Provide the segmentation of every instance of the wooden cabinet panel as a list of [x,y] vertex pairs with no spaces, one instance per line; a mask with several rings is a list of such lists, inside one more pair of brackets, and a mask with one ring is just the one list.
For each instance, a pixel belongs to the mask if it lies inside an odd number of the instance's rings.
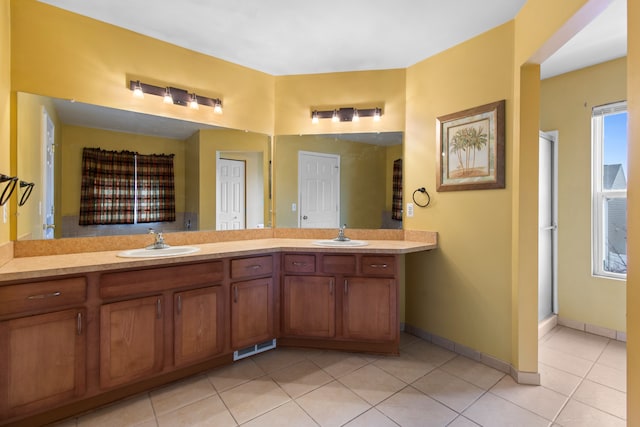
[[86,374],[85,309],[71,309],[62,311],[16,319],[0,322],[0,399],[0,419],[36,411],[82,396],[85,390]]
[[346,278],[343,283],[343,334],[346,338],[385,341],[395,340],[398,335],[399,326],[397,315],[397,288],[395,280],[379,278],[358,278]]
[[307,276],[285,276],[283,282],[283,335],[294,336],[323,337],[327,338],[335,336],[335,279],[331,277]]
[[394,276],[396,272],[396,264],[394,256],[378,256],[364,255],[361,260],[361,270],[364,275],[379,275]]
[[356,270],[356,255],[324,255],[322,258],[322,272],[329,274],[355,274]]
[[208,262],[157,268],[145,269],[132,271],[116,272],[103,274],[100,279],[100,296],[105,299],[140,294],[165,291],[193,285],[215,283],[223,280],[223,261]]
[[224,346],[224,295],[222,286],[211,286],[204,288],[176,293],[174,297],[174,334],[175,338],[174,351],[175,365],[180,366],[206,359],[221,353]]
[[4,315],[27,312],[37,310],[47,310],[70,305],[81,304],[86,300],[86,281],[85,277],[75,277],[73,278],[48,280],[37,282],[5,286],[0,286],[0,316]]
[[316,259],[315,255],[311,254],[286,254],[283,258],[283,268],[285,273],[315,273],[316,269]]
[[273,256],[269,255],[268,256],[252,257],[248,258],[232,259],[231,262],[231,279],[243,279],[267,275],[271,275],[273,271]]
[[231,343],[234,350],[256,344],[273,338],[274,332],[273,311],[274,307],[273,296],[273,279],[270,277],[234,283],[231,286],[232,299],[231,308]]
[[163,318],[163,296],[154,296],[102,305],[100,309],[100,386],[106,388],[144,378],[160,371],[163,366],[163,341],[164,337]]

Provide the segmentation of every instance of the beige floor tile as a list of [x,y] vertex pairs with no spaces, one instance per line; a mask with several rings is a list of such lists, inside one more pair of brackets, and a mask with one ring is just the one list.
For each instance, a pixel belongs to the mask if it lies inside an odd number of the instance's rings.
[[426,362],[437,367],[456,357],[456,354],[439,346],[420,340],[409,345],[402,349],[402,353],[408,354],[414,358],[424,362]]
[[592,367],[594,362],[564,353],[550,348],[540,347],[539,350],[539,362],[544,363],[544,364],[580,377],[584,378]]
[[408,384],[413,382],[435,369],[437,365],[417,359],[407,353],[401,352],[400,356],[390,356],[378,359],[373,364]]
[[326,352],[309,355],[309,359],[311,360],[334,378],[338,378],[360,368],[368,363],[364,358],[352,353],[332,351],[326,351]]
[[209,397],[216,394],[213,386],[206,376],[197,376],[181,381],[151,392],[150,397],[156,416],[177,410],[192,403]]
[[333,381],[303,396],[299,397],[296,401],[302,408],[307,413],[321,426],[340,426],[349,421],[357,417],[371,408],[368,403],[337,381]]
[[486,393],[470,407],[464,411],[463,415],[482,426],[501,427],[513,426],[522,427],[535,427],[542,426],[547,427],[551,422],[533,413],[491,393]]
[[77,423],[78,427],[111,427],[116,425],[120,427],[147,425],[150,421],[155,426],[155,415],[149,398],[147,394],[143,394],[100,409],[78,418]]
[[362,398],[372,405],[376,405],[393,394],[406,386],[404,382],[389,374],[374,365],[367,365],[355,371],[340,378],[339,381]]
[[461,415],[454,420],[454,421],[450,423],[447,427],[478,427],[478,424],[477,424]]
[[398,427],[398,424],[397,424],[375,408],[373,408],[346,424],[345,423],[344,427]]
[[158,427],[190,427],[209,426],[224,427],[237,425],[230,412],[225,406],[218,395],[214,395],[180,408],[175,411],[158,416]]
[[497,383],[505,374],[497,370],[463,356],[458,356],[441,366],[441,369],[481,388],[487,390]]
[[584,380],[580,385],[572,397],[573,399],[615,416],[622,419],[626,419],[626,394],[622,392],[600,384],[595,383],[589,380]]
[[599,358],[610,340],[607,338],[568,328],[559,328],[559,330],[549,339],[542,344],[542,347],[552,349],[570,355],[578,357],[594,362]]
[[286,369],[282,369],[273,373],[270,375],[287,394],[293,398],[296,398],[332,381],[332,377],[312,362],[305,359],[304,361],[297,363]]
[[241,424],[267,412],[289,401],[289,396],[281,389],[277,385],[271,378],[265,377],[261,377],[228,390],[221,393],[220,396],[227,407],[237,422]]
[[401,332],[400,335],[400,349],[402,349],[407,346],[413,343],[421,340],[420,338],[414,335],[405,332]]
[[298,427],[317,427],[317,425],[308,414],[307,414],[294,402],[289,402],[281,406],[244,424],[243,427],[289,427],[293,426]]
[[626,370],[627,355],[626,348],[626,343],[614,340],[610,340],[607,346],[599,358],[598,363],[614,368],[621,370]]
[[597,362],[590,371],[586,378],[592,381],[615,389],[622,392],[626,393],[627,389],[626,370],[620,370]]
[[625,427],[626,423],[624,420],[584,404],[571,399],[559,415],[556,422],[563,427]]
[[555,391],[565,396],[570,396],[578,386],[582,380],[582,378],[564,371],[542,363],[539,363],[539,370],[542,386]]
[[460,413],[469,406],[482,395],[486,391],[478,387],[440,369],[436,369],[412,384],[412,386],[445,405],[450,408]]
[[412,387],[408,386],[377,406],[377,409],[401,426],[406,427],[420,427],[445,426],[456,418],[458,414],[440,403],[429,397]]
[[553,421],[569,398],[569,397],[542,386],[524,385],[516,383],[511,376],[506,376],[491,389],[490,392],[499,396],[548,420]]
[[250,357],[239,361],[227,366],[210,371],[208,377],[211,382],[217,391],[221,392],[247,382],[258,377],[262,376],[266,373],[259,367],[255,363]]
[[296,349],[280,348],[262,353],[252,358],[252,359],[264,372],[269,373],[285,368],[306,359],[305,352]]

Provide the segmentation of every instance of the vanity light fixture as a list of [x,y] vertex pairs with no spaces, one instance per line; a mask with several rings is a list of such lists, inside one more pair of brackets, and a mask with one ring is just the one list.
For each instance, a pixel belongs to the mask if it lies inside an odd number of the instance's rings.
[[311,119],[314,124],[319,122],[319,119],[332,119],[332,122],[359,122],[362,117],[372,117],[375,122],[380,121],[382,114],[382,108],[377,107],[375,108],[359,109],[351,107],[345,107],[331,110],[313,110],[311,114]]
[[172,87],[162,87],[143,83],[138,80],[129,82],[129,88],[133,93],[135,97],[140,98],[144,97],[144,93],[162,97],[164,103],[191,107],[189,108],[198,109],[200,105],[208,106],[213,108],[215,114],[222,114],[222,101],[218,98],[211,98],[199,95],[194,92],[191,93],[184,89]]
[[173,104],[173,100],[170,89],[168,86],[165,91],[165,94],[163,98],[163,102],[167,104]]

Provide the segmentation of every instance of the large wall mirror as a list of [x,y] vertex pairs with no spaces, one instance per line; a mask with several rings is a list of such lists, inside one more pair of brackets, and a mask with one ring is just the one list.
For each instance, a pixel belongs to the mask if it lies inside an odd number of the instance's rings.
[[390,228],[395,229],[402,228],[402,132],[366,133],[311,135],[279,135],[275,137],[274,161],[275,211],[275,227],[327,228],[345,224],[350,228],[365,228],[369,229]]
[[[209,125],[113,109],[18,92],[17,125],[17,173],[21,180],[35,183],[31,198],[17,210],[17,236],[19,240],[59,237],[79,237],[147,233],[149,228],[159,231],[180,231],[270,227],[271,193],[270,189],[271,137],[266,135],[216,127]],[[78,221],[80,202],[82,171],[82,152],[84,147],[99,148],[112,151],[131,151],[143,154],[172,154],[174,161],[175,204],[176,220],[169,222],[80,226]],[[235,176],[233,182],[217,178],[226,171],[221,164],[227,162],[234,165],[242,165],[242,176]],[[228,214],[229,207],[236,209],[229,214],[236,216],[221,222],[222,214]],[[235,191],[240,185],[244,191]]]

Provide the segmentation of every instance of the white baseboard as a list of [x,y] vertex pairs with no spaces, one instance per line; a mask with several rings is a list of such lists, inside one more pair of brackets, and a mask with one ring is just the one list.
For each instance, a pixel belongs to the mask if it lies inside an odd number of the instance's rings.
[[564,326],[569,328],[578,330],[601,336],[623,342],[627,342],[626,332],[618,331],[612,329],[590,324],[558,316],[557,321],[558,325]]

